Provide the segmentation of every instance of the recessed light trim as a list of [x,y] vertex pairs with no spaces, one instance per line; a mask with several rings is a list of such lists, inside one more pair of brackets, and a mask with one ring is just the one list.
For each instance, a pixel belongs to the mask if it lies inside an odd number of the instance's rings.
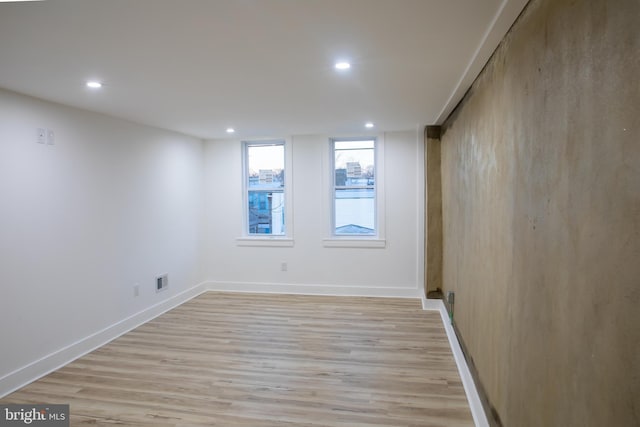
[[336,70],[338,70],[342,71],[347,70],[351,68],[351,64],[349,62],[345,61],[338,61],[340,62],[336,62],[334,66]]
[[366,124],[365,122],[365,127],[368,128],[373,128],[374,126],[375,125],[371,122],[367,122]]
[[102,87],[103,85],[101,82],[93,80],[89,81],[87,81],[86,86],[92,89],[98,89]]
[[226,130],[226,132],[230,134],[235,133],[235,129],[231,127],[228,127]]

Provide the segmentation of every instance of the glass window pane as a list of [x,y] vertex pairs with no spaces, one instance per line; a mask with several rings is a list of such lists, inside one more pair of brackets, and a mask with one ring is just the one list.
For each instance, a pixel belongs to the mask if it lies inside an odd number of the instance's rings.
[[248,180],[248,186],[251,188],[284,188],[284,145],[247,145],[247,170],[249,175]]
[[374,141],[334,141],[334,162],[335,184],[337,187],[344,186],[373,186],[375,183],[375,166]]
[[375,234],[375,190],[372,188],[365,188],[361,189],[336,189],[334,202],[335,208],[335,232],[337,235],[344,234],[349,234],[368,235]]
[[281,235],[285,235],[285,222],[284,193],[280,191],[248,191],[248,216],[249,234],[260,234]]
[[376,229],[375,150],[375,140],[364,139],[362,140],[333,141],[334,155],[334,234],[339,235],[376,235]]
[[246,209],[247,226],[249,235],[285,235],[284,163],[284,142],[274,141],[272,142],[255,142],[247,143],[245,152],[247,204]]
[[336,150],[362,149],[373,149],[375,144],[375,140],[349,140],[345,141],[335,141],[334,146]]

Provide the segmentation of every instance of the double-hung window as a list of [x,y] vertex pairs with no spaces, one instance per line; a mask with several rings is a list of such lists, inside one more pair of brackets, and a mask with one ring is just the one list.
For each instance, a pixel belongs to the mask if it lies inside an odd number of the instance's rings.
[[286,236],[285,163],[285,144],[283,140],[270,141],[244,142],[244,147],[245,210],[246,232],[248,236]]
[[359,138],[357,139],[332,139],[331,143],[333,162],[333,186],[332,190],[333,214],[332,228],[334,236],[377,236],[376,155],[376,138]]

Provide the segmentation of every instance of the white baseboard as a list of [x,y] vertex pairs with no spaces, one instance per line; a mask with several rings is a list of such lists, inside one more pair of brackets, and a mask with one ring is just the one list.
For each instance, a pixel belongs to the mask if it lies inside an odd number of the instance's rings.
[[320,285],[312,284],[308,285],[292,284],[258,283],[209,281],[204,283],[205,289],[212,291],[242,292],[253,293],[299,294],[306,295],[347,296],[382,297],[413,298],[420,298],[420,291],[416,286],[396,287],[366,287],[331,285]]
[[422,296],[422,305],[424,310],[432,310],[439,311],[458,369],[465,391],[476,427],[489,427],[489,423],[472,376],[467,364],[459,342],[452,325],[447,311],[444,302],[438,299],[427,299]]
[[154,305],[103,329],[91,335],[39,359],[0,378],[0,398],[54,371],[100,347],[139,326],[195,297],[206,291],[205,286],[201,283],[168,299]]

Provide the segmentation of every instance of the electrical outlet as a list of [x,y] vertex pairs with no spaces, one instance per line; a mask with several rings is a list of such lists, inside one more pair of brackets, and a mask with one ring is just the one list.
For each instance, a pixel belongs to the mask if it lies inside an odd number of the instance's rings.
[[282,262],[284,263],[281,263],[281,271],[284,272],[288,271],[288,266],[286,262]]
[[140,288],[138,283],[136,283],[133,285],[133,289],[134,297],[138,297],[139,295],[139,290]]

